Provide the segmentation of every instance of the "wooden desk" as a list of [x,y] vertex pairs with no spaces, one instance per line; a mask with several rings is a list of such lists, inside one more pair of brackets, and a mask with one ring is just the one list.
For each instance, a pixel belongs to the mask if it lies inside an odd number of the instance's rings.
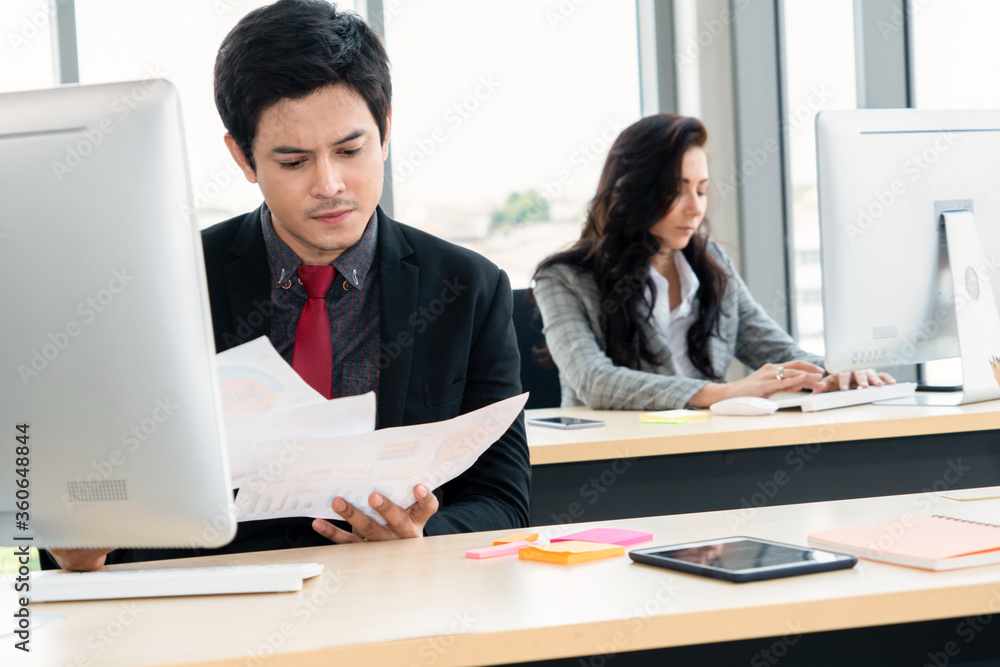
[[957,407],[889,406],[868,405],[811,413],[788,409],[765,417],[710,416],[681,425],[639,424],[639,413],[563,408],[526,411],[527,418],[562,415],[604,420],[607,427],[566,431],[528,425],[527,434],[534,474],[531,523],[538,524],[604,520],[636,516],[741,508],[984,486],[1000,484],[1000,400]]
[[[763,651],[788,653],[781,665],[819,664],[809,640],[844,635],[811,634],[878,626],[853,632],[893,633],[891,625],[940,619],[941,636],[933,638],[922,632],[904,642],[880,639],[849,662],[860,665],[883,649],[922,660],[891,664],[924,664],[925,652],[944,651],[948,641],[958,642],[961,655],[948,661],[1000,654],[1000,623],[989,623],[1000,608],[1000,565],[936,573],[870,562],[851,570],[739,585],[631,563],[625,556],[567,567],[507,557],[476,562],[462,557],[466,549],[489,544],[498,533],[477,533],[384,543],[372,543],[170,561],[170,566],[320,561],[327,570],[297,593],[36,604],[32,613],[62,613],[64,621],[33,630],[31,656],[13,655],[9,637],[0,648],[0,665],[210,665],[214,666],[405,665],[459,666],[564,658],[574,665],[627,664],[644,650],[705,651],[710,657],[689,657],[668,664],[731,664],[711,657],[712,651],[729,650],[740,664],[762,664]],[[654,545],[740,533],[804,545],[808,533],[842,525],[900,517],[904,513],[943,513],[975,519],[1000,516],[1000,501],[961,503],[923,495],[761,508],[735,532],[732,512],[635,519],[610,524],[653,532]],[[962,617],[983,615],[970,643]],[[542,529],[546,538],[565,533],[565,527]],[[115,566],[139,569],[157,564]],[[581,662],[576,656],[596,656]]]

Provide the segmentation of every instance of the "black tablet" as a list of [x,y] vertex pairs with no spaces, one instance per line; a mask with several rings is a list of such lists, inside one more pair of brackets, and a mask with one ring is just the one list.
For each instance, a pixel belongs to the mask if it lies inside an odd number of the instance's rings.
[[831,570],[851,568],[857,563],[857,557],[815,549],[741,536],[635,550],[628,553],[633,561],[735,582],[745,582],[777,578]]
[[563,429],[575,429],[595,427],[600,427],[605,425],[605,421],[585,419],[570,417],[547,417],[543,418],[538,418],[528,419],[527,423],[531,425],[542,426]]

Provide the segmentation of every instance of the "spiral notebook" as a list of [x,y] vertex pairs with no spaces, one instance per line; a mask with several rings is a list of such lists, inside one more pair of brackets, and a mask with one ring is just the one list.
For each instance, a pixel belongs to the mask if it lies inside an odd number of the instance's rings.
[[888,521],[840,528],[813,534],[807,538],[810,546],[853,555],[867,559],[918,568],[939,571],[1000,563],[1000,525],[970,521],[937,515],[904,518]]

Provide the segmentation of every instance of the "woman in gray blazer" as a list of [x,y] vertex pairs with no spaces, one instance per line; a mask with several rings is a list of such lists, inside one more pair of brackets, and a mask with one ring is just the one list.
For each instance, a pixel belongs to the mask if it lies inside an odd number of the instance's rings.
[[[662,114],[642,119],[624,130],[612,146],[579,240],[573,246],[544,260],[536,271],[532,292],[541,313],[548,351],[560,372],[563,406],[585,405],[597,409],[665,409],[689,406],[703,407],[732,396],[769,396],[777,392],[810,389],[815,392],[894,382],[890,376],[869,370],[824,376],[823,359],[799,348],[754,299],[721,247],[709,239],[705,222],[707,177],[706,129],[698,119]],[[734,357],[757,371],[742,379],[728,384],[722,379]]]

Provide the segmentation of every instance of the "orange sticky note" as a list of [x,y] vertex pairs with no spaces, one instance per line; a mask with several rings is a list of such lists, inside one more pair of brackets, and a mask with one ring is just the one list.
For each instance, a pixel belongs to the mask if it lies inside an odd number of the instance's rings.
[[539,533],[535,532],[536,533],[516,533],[503,538],[499,538],[493,541],[493,546],[498,546],[519,541],[533,542],[538,541]]
[[621,546],[579,541],[568,541],[523,548],[518,552],[519,559],[543,561],[561,564],[568,564],[617,556],[625,554],[625,547]]

